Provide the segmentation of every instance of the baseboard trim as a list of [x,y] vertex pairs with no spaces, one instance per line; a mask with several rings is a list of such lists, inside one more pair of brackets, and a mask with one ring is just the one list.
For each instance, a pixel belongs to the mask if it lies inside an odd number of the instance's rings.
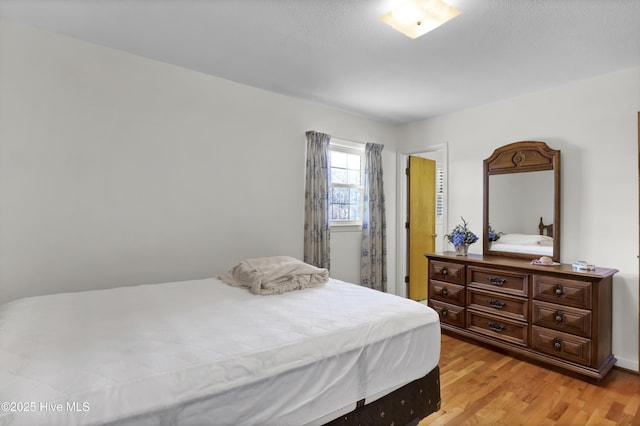
[[615,365],[614,364],[613,369],[617,370],[630,374],[638,376],[640,376],[640,371],[633,370],[618,366],[619,365]]

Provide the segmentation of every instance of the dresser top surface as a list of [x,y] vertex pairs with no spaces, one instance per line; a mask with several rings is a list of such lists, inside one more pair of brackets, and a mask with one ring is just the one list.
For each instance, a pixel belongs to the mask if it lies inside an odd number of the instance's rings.
[[459,256],[454,252],[441,252],[439,253],[425,253],[425,256],[430,259],[436,260],[465,263],[465,264],[478,265],[487,267],[492,266],[516,268],[522,270],[526,270],[532,273],[538,272],[572,276],[573,277],[587,277],[599,279],[614,275],[619,270],[611,268],[596,267],[594,271],[578,271],[573,269],[571,264],[548,265],[550,266],[531,264],[529,260],[499,256],[489,256],[473,254],[469,254],[466,256]]

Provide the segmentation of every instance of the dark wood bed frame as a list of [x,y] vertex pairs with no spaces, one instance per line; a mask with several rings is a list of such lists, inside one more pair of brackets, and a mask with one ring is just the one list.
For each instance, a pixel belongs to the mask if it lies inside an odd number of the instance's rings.
[[430,414],[439,410],[441,405],[439,368],[437,365],[433,370],[423,377],[408,384],[368,404],[365,400],[358,401],[356,409],[324,425],[325,426],[385,425],[416,425],[424,418]]
[[541,218],[540,216],[540,221],[538,226],[539,228],[539,235],[542,235],[553,236],[553,224],[545,225],[544,225],[542,216]]

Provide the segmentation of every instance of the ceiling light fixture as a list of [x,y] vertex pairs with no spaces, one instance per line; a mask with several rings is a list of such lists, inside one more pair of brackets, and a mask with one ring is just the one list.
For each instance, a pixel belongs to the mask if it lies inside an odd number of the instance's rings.
[[384,15],[380,17],[380,20],[413,39],[417,38],[423,35],[462,13],[441,0],[409,0],[402,3]]

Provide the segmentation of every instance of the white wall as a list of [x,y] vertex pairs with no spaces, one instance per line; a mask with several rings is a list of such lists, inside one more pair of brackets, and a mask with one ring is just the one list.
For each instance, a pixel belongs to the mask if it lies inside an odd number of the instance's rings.
[[[395,127],[316,104],[267,92],[188,70],[0,19],[0,302],[37,294],[209,277],[224,271],[243,258],[263,255],[284,254],[302,257],[304,184],[305,131],[314,129],[347,139],[383,143],[385,174],[395,177]],[[337,278],[359,278],[359,233],[334,238],[333,255]],[[394,180],[387,187],[389,220],[394,222]],[[394,250],[395,231],[390,227],[390,250]],[[389,277],[396,276],[393,258]]]
[[[634,68],[507,100],[411,124],[405,127],[404,144],[398,148],[399,152],[406,152],[445,142],[449,143],[449,226],[457,223],[455,219],[464,216],[473,230],[482,231],[483,160],[491,155],[495,148],[515,141],[536,140],[547,142],[550,147],[562,150],[562,239],[561,262],[568,263],[581,259],[603,266],[615,268],[620,271],[614,278],[613,323],[613,351],[618,360],[618,366],[638,371],[638,156],[637,113],[640,109],[640,68]],[[482,253],[482,245],[474,243],[469,252]]]
[[[448,142],[449,227],[462,215],[474,230],[482,230],[482,162],[496,147],[518,140],[541,140],[562,151],[562,261],[584,260],[621,270],[614,280],[614,352],[624,368],[638,369],[638,263],[637,113],[640,109],[640,67],[396,128],[309,102],[281,96],[151,60],[0,20],[0,302],[37,294],[206,277],[220,273],[242,258],[275,253],[302,257],[304,131],[314,129],[345,139],[383,143],[390,291],[395,293],[396,152],[421,152]],[[359,280],[359,233],[335,233],[332,237],[332,275],[350,281]],[[481,244],[474,244],[470,251],[481,253]]]

